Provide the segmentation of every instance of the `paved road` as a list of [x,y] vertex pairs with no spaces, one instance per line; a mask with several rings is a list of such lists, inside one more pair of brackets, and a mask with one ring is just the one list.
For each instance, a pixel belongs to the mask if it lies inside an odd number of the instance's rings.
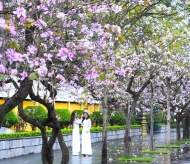
[[[190,157],[190,155],[186,154],[184,155],[176,152],[176,150],[172,150],[171,155],[140,155],[138,156],[155,157],[155,161],[150,164],[190,164],[190,158],[188,158],[188,156]],[[72,156],[71,153],[71,148],[69,148],[70,156],[70,163],[68,164],[101,164],[101,142],[93,144],[93,153],[92,157],[80,157]],[[108,156],[109,162],[107,163],[114,164],[120,164],[124,162],[117,162],[116,159],[124,154],[123,148],[124,142],[123,144],[123,140],[115,140],[111,141],[108,141]],[[40,153],[38,154],[32,154],[14,158],[10,159],[8,159],[0,160],[0,164],[42,164],[41,161],[41,155]],[[149,137],[145,138],[145,139],[140,136],[134,136],[132,139],[132,146],[133,154],[135,157],[138,153],[139,155],[139,150],[143,149],[147,149],[149,145],[149,141],[150,141]],[[155,145],[158,145],[165,144],[166,133],[159,133],[154,135],[154,139]],[[61,162],[61,153],[58,149],[56,152],[55,150],[55,155],[54,164],[60,164]],[[175,138],[175,133],[172,133],[170,137]],[[187,158],[184,160],[182,159],[186,156]],[[126,163],[128,164],[132,163],[130,162]],[[145,163],[140,163],[143,164],[147,164]],[[135,163],[138,164],[138,162]]]

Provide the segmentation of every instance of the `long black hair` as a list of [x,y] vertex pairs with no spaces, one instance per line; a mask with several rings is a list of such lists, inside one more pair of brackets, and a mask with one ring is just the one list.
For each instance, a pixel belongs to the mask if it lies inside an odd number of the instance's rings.
[[88,117],[86,118],[84,117],[83,115],[82,122],[82,124],[85,119],[87,119],[86,120],[90,118],[89,114],[87,112],[83,112],[83,114],[86,113]]
[[74,110],[71,114],[70,121],[71,125],[72,125],[75,119],[76,111]]

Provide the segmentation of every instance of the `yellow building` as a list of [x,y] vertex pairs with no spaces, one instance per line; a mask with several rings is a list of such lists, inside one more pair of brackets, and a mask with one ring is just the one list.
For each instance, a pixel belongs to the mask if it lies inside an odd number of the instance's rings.
[[[55,104],[55,109],[68,109],[71,113],[74,110],[84,110],[84,109],[86,106],[86,104],[73,102],[60,101],[56,101]],[[23,108],[26,108],[28,106],[41,106],[45,109],[47,108],[41,104],[40,103],[29,100],[25,100],[23,103]],[[88,109],[90,112],[91,113],[95,111],[98,111],[99,109],[99,104],[95,103],[97,104],[88,104]],[[26,129],[26,131],[31,131],[31,128],[29,124],[27,124]],[[18,109],[17,107],[12,110],[18,115]],[[0,104],[3,104],[4,102],[4,100],[2,99],[0,99]],[[13,130],[14,130],[14,127],[10,128]]]

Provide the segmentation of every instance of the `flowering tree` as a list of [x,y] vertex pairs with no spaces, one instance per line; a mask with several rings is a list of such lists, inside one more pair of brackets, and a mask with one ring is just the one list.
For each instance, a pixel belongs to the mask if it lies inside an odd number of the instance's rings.
[[[85,49],[83,45],[84,43],[83,39],[85,35],[85,28],[82,22],[80,23],[79,28],[77,28],[78,20],[85,16],[85,14],[82,10],[82,5],[75,3],[60,1],[49,0],[47,1],[21,1],[4,2],[0,1],[0,31],[0,45],[1,49],[0,56],[1,60],[0,65],[0,74],[2,90],[6,90],[8,94],[10,86],[14,86],[15,88],[5,102],[1,105],[0,116],[0,121],[2,121],[7,112],[8,112],[19,104],[19,111],[20,115],[23,119],[36,126],[41,130],[43,142],[42,143],[42,163],[53,163],[53,155],[52,148],[56,138],[58,135],[58,139],[64,148],[63,152],[65,156],[61,163],[68,163],[68,151],[63,141],[63,137],[60,134],[60,129],[54,109],[54,99],[57,93],[56,89],[69,83],[70,80],[73,85],[74,77],[72,75],[75,69],[74,64],[79,61],[74,56],[74,54]],[[35,120],[28,118],[23,111],[21,102],[29,95],[31,99],[41,103],[48,109],[48,118],[41,123]],[[53,128],[52,134],[49,140],[46,134],[46,126]],[[79,40],[76,36],[80,37]]]
[[[94,20],[99,20],[99,23],[101,19],[107,23],[103,28],[100,23],[96,25],[96,34],[93,40],[91,47],[95,47],[96,51],[87,57],[82,67],[85,68],[86,72],[84,76],[87,80],[85,83],[87,87],[95,98],[99,99],[102,103],[104,114],[104,125],[105,129],[103,131],[103,142],[102,155],[106,158],[102,158],[102,162],[107,162],[106,130],[107,116],[108,102],[113,103],[112,100],[116,101],[120,106],[125,107],[126,98],[130,101],[130,97],[133,102],[132,105],[129,103],[130,108],[125,111],[127,115],[128,114],[127,110],[131,112],[129,118],[124,114],[127,121],[126,126],[127,124],[125,140],[126,146],[126,155],[131,155],[130,146],[131,141],[130,138],[130,119],[134,112],[135,107],[140,95],[150,82],[154,75],[150,70],[154,68],[154,64],[150,65],[151,61],[147,63],[147,53],[143,53],[145,50],[145,48],[151,45],[151,41],[144,43],[147,40],[143,38],[143,33],[148,34],[148,26],[143,32],[143,28],[136,25],[143,16],[147,16],[149,12],[153,11],[156,13],[154,9],[155,5],[159,4],[160,0],[156,3],[150,3],[150,5],[147,1],[139,2],[135,2],[128,3],[119,0],[118,5],[118,9],[119,13],[114,12],[108,16],[107,12],[111,8],[109,7],[101,12],[103,18],[98,17]],[[157,12],[166,12],[166,8],[156,9]],[[96,7],[95,17],[98,10],[100,13],[101,6]],[[141,74],[145,77],[143,82],[141,84],[140,82],[142,78]],[[104,20],[103,16],[107,16],[109,19]],[[152,51],[158,45],[156,45],[150,50],[148,51]],[[128,14],[127,19],[123,20],[122,19]],[[148,69],[151,72],[147,75],[146,73]],[[101,38],[99,42],[96,41],[97,38]],[[149,57],[153,59],[154,54]],[[119,9],[122,7],[121,12]],[[136,78],[137,82],[134,80]]]
[[[165,4],[161,3],[162,4],[156,6],[149,11],[148,10],[149,16],[142,18],[142,21],[138,21],[138,26],[130,29],[131,39],[129,38],[133,44],[134,48],[130,49],[123,46],[119,53],[121,57],[125,57],[120,64],[120,68],[125,61],[129,62],[124,67],[125,76],[121,77],[121,84],[116,93],[120,95],[120,99],[118,104],[123,108],[123,114],[129,122],[127,123],[129,125],[130,119],[133,114],[139,98],[143,91],[148,85],[152,80],[150,79],[161,78],[165,75],[171,75],[173,79],[177,80],[179,78],[179,74],[183,72],[177,73],[174,68],[180,70],[184,68],[179,67],[179,62],[184,61],[180,64],[187,62],[187,45],[184,40],[188,39],[187,33],[184,33],[188,28],[187,24],[177,23],[179,19],[184,20],[181,22],[186,22],[186,18],[183,13],[177,14],[175,4],[168,6],[174,9],[173,15]],[[128,130],[126,129],[125,143],[126,145],[126,155],[131,155],[130,147],[130,126],[127,124]],[[156,13],[162,13],[164,12],[161,17],[165,19],[159,19],[159,16],[153,16]],[[167,61],[169,60],[174,62],[169,68]],[[133,34],[133,30],[137,30],[136,35]],[[130,52],[130,56],[126,56],[127,52]],[[150,104],[153,109],[153,100]],[[165,69],[163,72],[163,67],[167,68],[168,72]],[[173,60],[177,58],[181,60],[179,61]],[[175,46],[177,45],[184,45],[181,47]],[[131,67],[130,73],[125,70],[130,70]],[[169,112],[170,108],[168,107],[167,111]],[[127,94],[130,92],[131,96]],[[164,32],[168,30],[168,33]],[[122,91],[119,90],[122,88]],[[153,99],[156,101],[156,98]],[[167,66],[165,65],[167,62]],[[169,72],[173,74],[167,73]],[[125,95],[126,97],[122,96]],[[153,90],[152,93],[153,96]]]
[[[19,113],[26,121],[39,127],[42,133],[43,142],[42,149],[42,163],[53,163],[53,157],[52,148],[57,136],[61,144],[60,127],[54,109],[54,102],[57,94],[57,90],[63,87],[73,86],[77,89],[81,87],[85,90],[90,90],[93,96],[102,102],[104,117],[104,122],[102,156],[102,163],[107,163],[107,147],[106,143],[107,125],[107,116],[108,102],[116,99],[121,107],[126,107],[124,103],[127,98],[129,108],[126,108],[125,113],[130,113],[130,117],[127,117],[127,124],[125,140],[126,147],[130,149],[130,132],[129,130],[130,120],[140,95],[154,77],[155,63],[151,63],[156,54],[155,51],[159,54],[164,52],[167,45],[171,39],[172,34],[166,35],[160,40],[161,36],[157,35],[156,41],[150,39],[149,33],[158,32],[160,26],[156,23],[152,26],[145,24],[147,28],[142,27],[140,20],[147,22],[156,15],[163,15],[163,13],[167,16],[172,13],[161,0],[155,1],[139,1],[133,0],[129,2],[123,1],[84,2],[57,0],[46,0],[30,1],[17,0],[9,2],[0,1],[0,60],[0,75],[1,87],[9,93],[9,86],[14,86],[15,88],[12,95],[0,106],[0,121],[2,121],[7,112],[19,104]],[[48,109],[48,117],[42,124],[27,117],[22,109],[22,101],[29,95],[31,99],[41,103]],[[48,141],[45,131],[46,126],[53,128],[52,135]],[[68,152],[63,144],[63,153],[65,156],[61,163],[68,163]],[[165,42],[162,47],[160,46],[162,41]],[[128,151],[127,155],[130,155],[130,150]],[[148,19],[141,19],[146,16]],[[163,28],[162,34],[165,32]],[[153,47],[152,43],[156,44]],[[153,54],[150,56],[146,54]]]
[[[117,6],[113,4],[111,6],[106,2],[100,2],[98,5],[71,1],[58,1],[50,0],[46,1],[42,0],[36,1],[21,1],[0,2],[0,9],[1,13],[0,24],[0,29],[2,32],[0,35],[1,45],[1,59],[0,68],[2,89],[7,90],[8,94],[10,91],[8,85],[16,87],[10,96],[1,107],[0,114],[1,121],[7,112],[19,104],[19,114],[24,120],[38,127],[42,133],[42,163],[53,163],[53,155],[52,148],[57,136],[61,144],[60,129],[54,109],[54,101],[57,94],[57,89],[71,85],[77,88],[79,86],[85,86],[87,81],[97,76],[104,79],[104,76],[98,75],[93,67],[87,68],[92,62],[88,60],[89,56],[93,59],[98,59],[97,62],[102,59],[106,58],[106,54],[112,54],[111,50],[107,52],[109,48],[113,46],[110,42],[111,36],[111,32],[105,33],[106,29],[110,29],[110,25],[103,27],[95,17],[104,13],[106,17],[110,11],[117,12]],[[22,101],[29,95],[31,99],[44,105],[48,111],[48,118],[41,123],[26,116],[22,107]],[[63,144],[64,149],[62,150],[65,155],[61,163],[68,163],[68,151]],[[46,126],[53,128],[49,141],[45,131]],[[120,34],[120,28],[111,25],[114,34]],[[104,80],[99,80],[105,83]],[[101,46],[102,48],[97,51]]]

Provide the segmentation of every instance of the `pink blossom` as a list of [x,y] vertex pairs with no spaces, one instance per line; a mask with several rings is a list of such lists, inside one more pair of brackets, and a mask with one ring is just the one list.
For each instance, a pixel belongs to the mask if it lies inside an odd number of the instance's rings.
[[75,27],[76,27],[76,26],[78,23],[78,21],[74,20],[72,22],[71,20],[71,25]]
[[17,77],[18,71],[15,69],[11,69],[10,71],[10,75],[12,79],[18,78]]
[[125,69],[121,68],[119,71],[119,75],[124,76],[124,78],[126,73]]
[[88,30],[88,29],[87,25],[83,24],[85,25],[82,25],[81,31],[82,33],[86,33]]
[[101,25],[97,23],[93,23],[91,29],[91,30],[95,32],[99,32],[101,28]]
[[0,18],[0,27],[2,28],[6,28],[5,20],[2,18]]
[[0,11],[4,10],[3,9],[3,5],[1,1],[0,2]]
[[11,63],[15,61],[21,61],[19,62],[23,61],[22,56],[21,54],[16,52],[12,49],[8,49],[6,52],[8,59]]
[[24,71],[23,72],[19,74],[21,75],[21,80],[24,80],[27,76],[28,78],[28,73]]
[[68,57],[72,62],[72,60],[74,56],[75,55],[71,52],[68,53]]
[[18,74],[18,70],[14,69],[10,69],[12,70],[10,71],[12,76],[16,76]]
[[37,50],[37,49],[34,45],[30,45],[29,47],[28,45],[28,50],[31,54],[35,54]]
[[63,75],[59,74],[56,76],[56,78],[61,80],[62,82],[65,81],[65,77],[64,79]]
[[41,66],[36,70],[38,71],[38,75],[41,77],[43,77],[47,75],[48,71],[47,67],[45,66]]
[[22,56],[20,53],[15,52],[15,54],[14,52],[12,57],[14,58],[12,58],[14,62],[15,61],[23,61]]
[[40,58],[40,62],[43,66],[44,63],[45,66],[46,60],[44,58]]
[[69,53],[69,50],[66,48],[61,48],[59,51],[60,56],[61,55],[64,55]]
[[52,72],[48,72],[48,77],[52,77],[53,76],[55,72],[53,70]]
[[98,77],[97,71],[95,70],[93,70],[90,74],[84,75],[87,80],[89,80],[94,79]]
[[50,97],[49,96],[48,101],[49,103],[53,103],[53,99]]
[[16,15],[17,15],[18,19],[19,18],[21,17],[26,18],[26,11],[23,7],[19,6],[20,7],[17,7],[16,11],[12,12]]
[[111,25],[110,24],[106,24],[104,27],[107,29],[110,29]]
[[39,11],[43,11],[44,14],[48,14],[49,12],[48,8],[44,5],[42,4],[41,4],[37,6],[37,8]]
[[45,53],[44,56],[45,58],[46,56],[47,60],[52,61],[52,58],[53,56],[54,55]]
[[58,36],[56,37],[55,38],[56,41],[60,40],[61,37]]
[[40,29],[44,29],[42,28],[47,26],[47,23],[42,19],[38,19],[35,24],[35,26],[39,28]]
[[103,47],[106,46],[106,42],[107,44],[106,40],[101,39],[98,44]]
[[68,56],[71,61],[74,55],[69,49],[65,48],[62,48],[58,51],[60,52],[56,55],[61,58],[61,60],[65,61],[67,58]]
[[33,61],[34,65],[35,66],[39,66],[40,62],[39,64],[39,60],[34,59],[36,60]]
[[59,12],[58,11],[57,18],[63,19],[61,20],[64,20],[66,16],[65,15],[63,12]]
[[0,67],[0,71],[1,73],[5,73],[6,69],[4,66],[4,65],[1,64]]
[[56,56],[61,58],[61,60],[65,61],[67,58],[67,53],[69,53],[69,50],[66,48],[62,48],[58,51],[60,52],[57,54],[58,55]]
[[49,30],[48,30],[44,32],[40,35],[42,38],[46,38],[53,35],[53,32]]
[[121,27],[116,25],[112,25],[111,28],[112,31],[119,34],[121,33]]
[[16,34],[15,27],[12,23],[9,27],[10,32],[14,37]]
[[122,7],[117,5],[113,5],[111,8],[113,12],[114,11],[116,13],[120,13],[118,12],[122,11]]

